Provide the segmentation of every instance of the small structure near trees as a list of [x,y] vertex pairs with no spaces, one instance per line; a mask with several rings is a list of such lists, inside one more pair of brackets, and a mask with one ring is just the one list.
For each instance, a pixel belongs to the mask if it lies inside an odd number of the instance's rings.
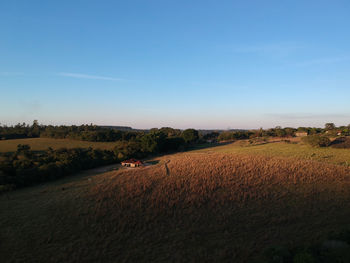
[[130,159],[128,160],[122,161],[121,164],[122,166],[129,167],[133,167],[133,168],[142,166],[144,165],[142,161],[135,159]]
[[296,132],[295,135],[297,137],[303,137],[308,136],[308,133],[305,131],[298,131],[300,132]]

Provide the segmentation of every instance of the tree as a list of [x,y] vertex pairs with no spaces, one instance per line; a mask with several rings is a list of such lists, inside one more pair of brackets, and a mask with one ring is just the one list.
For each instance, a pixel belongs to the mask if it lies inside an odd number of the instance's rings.
[[158,131],[160,131],[167,135],[167,137],[171,137],[180,136],[181,132],[180,130],[175,129],[168,127],[163,127]]
[[312,136],[303,137],[302,140],[305,143],[310,145],[314,147],[328,147],[331,143],[330,139],[329,138],[325,136],[311,135]]
[[181,137],[170,137],[166,138],[163,148],[163,151],[167,152],[170,151],[175,151],[180,150],[185,148],[185,142],[183,138]]
[[255,137],[263,137],[264,135],[264,131],[262,127],[260,127],[260,129],[255,131]]
[[311,128],[309,132],[310,135],[314,135],[318,133],[318,132],[317,128]]
[[284,129],[284,130],[286,134],[286,136],[294,137],[292,136],[294,136],[295,130],[296,129],[288,127]]
[[34,120],[32,125],[31,128],[31,129],[28,135],[30,136],[28,137],[39,137],[40,135],[40,126],[38,120]]
[[286,136],[286,131],[279,126],[278,125],[275,129],[275,133],[277,137],[282,137]]
[[197,130],[193,129],[187,129],[182,132],[182,137],[185,141],[187,143],[192,143],[196,142],[199,138],[199,135]]
[[30,151],[31,147],[29,145],[25,144],[18,144],[17,147],[17,153],[24,153]]
[[225,131],[219,134],[221,135],[218,136],[218,140],[221,141],[226,141],[233,140],[235,139],[233,135],[233,132]]
[[298,127],[297,130],[299,132],[307,132],[310,130],[306,127]]
[[217,132],[213,131],[215,132],[211,132],[209,133],[204,135],[203,138],[205,140],[216,140],[218,138],[219,134],[219,132]]
[[145,135],[141,138],[141,142],[142,150],[145,152],[155,153],[159,152],[163,150],[163,146],[166,138],[166,135],[162,132],[153,132]]
[[336,128],[334,123],[326,123],[325,126],[325,130],[332,130]]

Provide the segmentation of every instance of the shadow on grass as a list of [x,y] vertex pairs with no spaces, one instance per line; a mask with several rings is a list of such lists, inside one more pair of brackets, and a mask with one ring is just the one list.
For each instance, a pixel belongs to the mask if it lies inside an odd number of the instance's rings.
[[332,148],[336,148],[349,149],[350,147],[350,137],[341,137],[336,139],[331,143],[330,147],[331,146]]
[[155,165],[159,163],[161,161],[157,160],[152,160],[145,162],[149,165]]

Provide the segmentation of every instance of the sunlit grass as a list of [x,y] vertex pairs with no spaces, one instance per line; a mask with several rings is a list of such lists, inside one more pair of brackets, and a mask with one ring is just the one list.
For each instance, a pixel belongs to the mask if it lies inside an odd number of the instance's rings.
[[303,244],[322,240],[332,231],[341,229],[347,224],[350,213],[349,167],[292,158],[266,157],[256,154],[209,153],[204,151],[232,151],[232,145],[215,148],[169,155],[157,158],[158,164],[137,169],[123,169],[102,174],[79,176],[64,179],[12,192],[0,197],[0,225],[2,230],[0,252],[6,262],[46,262],[53,257],[58,262],[190,262],[194,259],[205,262],[251,262],[251,258],[261,253],[264,248],[272,244]]
[[287,157],[305,160],[313,160],[323,162],[331,163],[348,166],[350,165],[350,149],[337,149],[329,147],[325,148],[316,148],[306,145],[299,143],[297,144],[281,142],[274,142],[265,144],[257,145],[251,145],[240,142],[230,144],[211,148],[204,149],[198,150],[201,152],[215,152],[222,153],[245,154],[254,154],[272,157]]

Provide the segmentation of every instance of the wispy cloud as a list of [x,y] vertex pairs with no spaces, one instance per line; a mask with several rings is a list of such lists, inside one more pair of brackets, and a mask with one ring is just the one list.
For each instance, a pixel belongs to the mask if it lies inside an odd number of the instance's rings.
[[345,61],[349,61],[350,60],[350,56],[343,56],[341,57],[331,57],[314,59],[301,62],[296,64],[298,66],[307,66],[318,65],[331,64]]
[[304,113],[268,113],[270,114],[265,114],[266,116],[279,119],[290,119],[288,120],[294,119],[292,120],[299,119],[330,119],[345,118],[349,118],[350,116],[350,114],[335,113],[325,114]]
[[57,75],[65,77],[77,78],[82,79],[90,79],[101,80],[118,81],[122,81],[126,79],[111,77],[95,75],[83,74],[78,73],[60,72],[61,73],[57,73]]

